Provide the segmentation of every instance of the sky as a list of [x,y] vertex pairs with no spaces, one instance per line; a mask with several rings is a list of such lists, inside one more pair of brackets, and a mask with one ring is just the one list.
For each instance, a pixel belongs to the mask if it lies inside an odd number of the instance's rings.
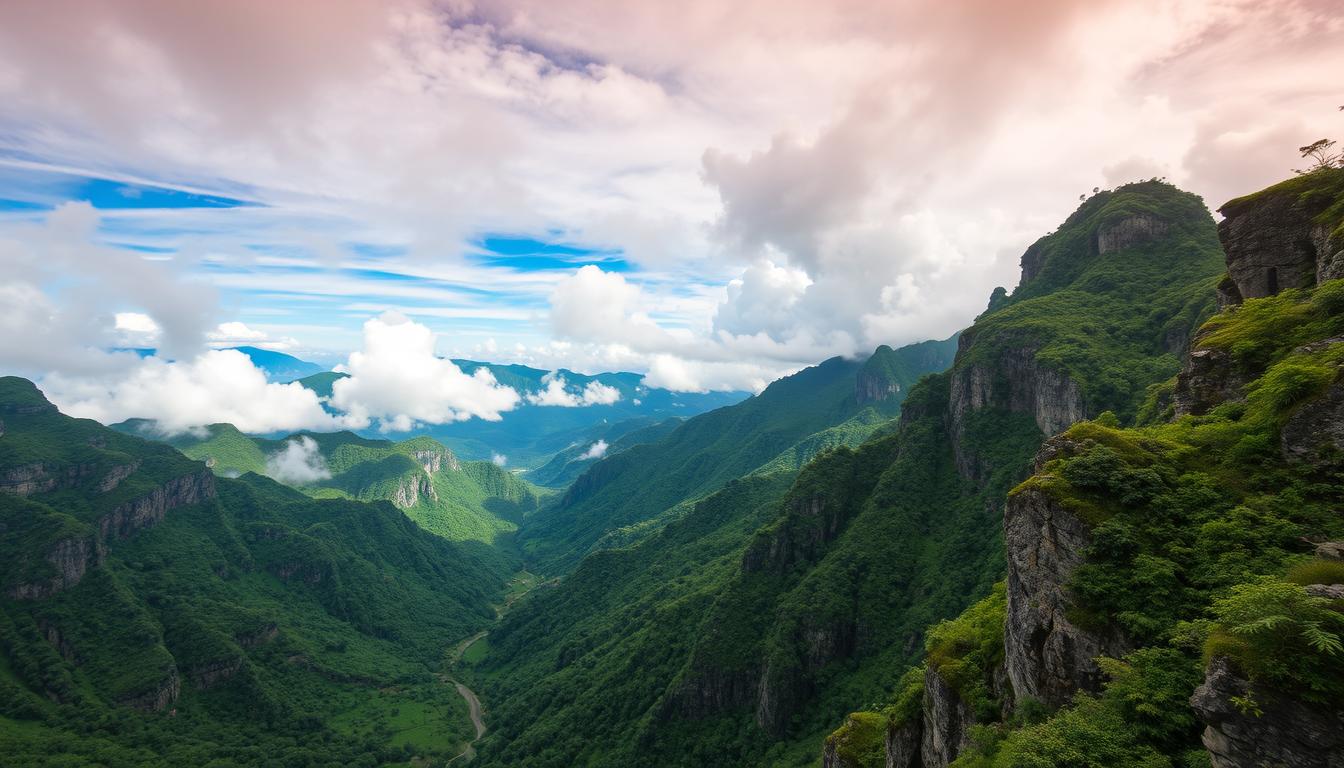
[[[63,0],[0,4],[0,370],[35,378],[63,409],[104,420],[147,415],[181,427],[230,419],[257,430],[379,425],[391,430],[465,418],[498,418],[527,397],[441,358],[460,357],[582,371],[634,370],[654,385],[682,391],[749,390],[824,358],[951,335],[982,311],[994,286],[1014,287],[1021,251],[1064,219],[1085,192],[1159,176],[1218,204],[1288,176],[1304,143],[1344,134],[1344,21],[1334,0],[1287,2],[1200,0],[707,1],[467,0],[176,2],[172,0]],[[269,382],[242,356],[220,350],[242,344],[273,348],[352,373],[326,409],[310,394]],[[587,403],[581,392],[560,393],[557,401]],[[152,358],[118,350],[155,347]]]

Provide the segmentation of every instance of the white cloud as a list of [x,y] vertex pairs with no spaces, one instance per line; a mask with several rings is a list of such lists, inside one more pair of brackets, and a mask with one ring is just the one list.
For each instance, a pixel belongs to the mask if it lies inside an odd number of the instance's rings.
[[298,384],[274,384],[241,353],[233,350],[210,350],[187,361],[170,362],[156,356],[138,360],[123,372],[81,376],[54,373],[40,380],[42,391],[65,413],[110,424],[135,417],[154,419],[158,430],[166,434],[176,434],[211,423],[228,422],[245,432],[260,433],[306,429],[331,430],[338,425],[323,409],[316,395]]
[[600,439],[588,447],[584,453],[579,456],[579,460],[586,460],[599,459],[605,456],[609,446],[605,440]]
[[[1339,131],[1337,101],[1319,74],[1344,69],[1344,29],[1328,0],[1267,4],[1222,1],[817,3],[800,0],[611,4],[580,0],[308,2],[230,3],[204,14],[173,3],[90,3],[75,15],[55,3],[0,3],[0,154],[101,174],[150,179],[200,191],[242,195],[263,204],[230,210],[96,212],[81,204],[59,211],[38,238],[6,218],[0,230],[0,363],[19,372],[123,370],[127,360],[96,351],[119,344],[113,313],[143,313],[161,327],[164,354],[188,360],[219,319],[212,290],[192,273],[250,304],[348,297],[362,314],[397,306],[453,322],[454,343],[523,350],[515,356],[573,370],[655,369],[657,379],[690,387],[747,387],[826,357],[948,334],[980,312],[992,287],[1014,283],[1020,250],[1067,215],[1080,192],[1140,175],[1165,174],[1216,204],[1283,177],[1297,160],[1292,148]],[[593,267],[557,287],[554,273],[482,267],[461,256],[463,240],[482,232],[555,233],[568,242],[621,250],[631,269],[619,275]],[[161,248],[167,262],[88,246],[110,219],[119,240]],[[348,311],[302,331],[348,350],[358,321]],[[403,246],[411,255],[375,260],[347,251],[349,241]],[[329,270],[336,264],[408,276],[386,281]],[[51,275],[87,275],[72,292],[47,291]],[[280,322],[262,330],[278,344],[300,330]],[[550,338],[537,308],[551,295]],[[249,39],[246,62],[227,40]],[[220,270],[197,269],[202,253]]]
[[250,346],[273,350],[287,350],[298,346],[298,341],[290,336],[274,337],[266,331],[251,327],[240,321],[231,321],[219,324],[214,330],[207,333],[209,344],[214,347]]
[[586,405],[610,405],[619,401],[621,397],[620,391],[616,388],[596,381],[591,381],[584,387],[582,402]]
[[412,429],[417,423],[440,424],[475,417],[495,421],[518,404],[520,397],[514,389],[499,384],[487,369],[479,368],[470,376],[450,361],[436,356],[434,335],[429,328],[393,311],[365,322],[363,350],[350,353],[347,363],[337,369],[350,375],[334,383],[331,404],[346,413],[345,422],[356,428],[368,427],[376,418],[384,431],[404,431]]
[[492,453],[491,462],[498,467],[503,467],[507,465],[508,459],[505,455],[498,453]]
[[535,406],[575,407],[597,405],[609,405],[618,402],[621,396],[619,389],[594,381],[589,381],[582,391],[577,393],[568,390],[566,380],[560,375],[551,373],[542,378],[545,386],[542,390],[528,394],[525,399]]
[[308,436],[300,436],[286,441],[284,447],[268,456],[266,462],[266,474],[283,483],[294,485],[310,485],[320,480],[330,479],[331,474],[315,440]]

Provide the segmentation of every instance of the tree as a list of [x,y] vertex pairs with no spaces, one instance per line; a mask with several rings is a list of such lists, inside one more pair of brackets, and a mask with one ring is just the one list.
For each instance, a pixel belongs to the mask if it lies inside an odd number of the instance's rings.
[[1332,168],[1339,167],[1344,159],[1344,154],[1330,152],[1336,142],[1332,140],[1321,139],[1299,148],[1302,158],[1312,160],[1314,164],[1305,170],[1295,169],[1296,173],[1302,175]]

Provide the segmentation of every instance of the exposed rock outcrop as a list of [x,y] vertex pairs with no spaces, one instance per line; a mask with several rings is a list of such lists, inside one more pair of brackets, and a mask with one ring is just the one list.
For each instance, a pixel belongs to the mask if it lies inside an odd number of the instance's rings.
[[1239,298],[1258,298],[1273,295],[1284,289],[1312,286],[1322,281],[1344,276],[1344,249],[1330,240],[1330,228],[1313,220],[1331,203],[1327,196],[1305,195],[1296,187],[1270,190],[1248,198],[1241,198],[1225,204],[1219,211],[1225,218],[1218,226],[1218,234],[1227,255],[1228,270]]
[[1195,349],[1190,353],[1182,370],[1178,375],[1173,404],[1176,416],[1202,415],[1222,403],[1239,400],[1244,397],[1243,390],[1250,378],[1237,364],[1228,351],[1217,348]]
[[857,403],[864,404],[885,400],[897,394],[902,390],[899,383],[886,378],[872,375],[866,375],[862,371],[856,381],[856,388],[855,392]]
[[[1204,683],[1196,690],[1190,701],[1198,717],[1207,726],[1202,737],[1214,768],[1337,768],[1344,765],[1344,711],[1309,706],[1300,701],[1258,689],[1238,675],[1227,659],[1218,656],[1209,662]],[[1259,714],[1242,712],[1233,699],[1245,700],[1249,694],[1259,709]]]
[[446,468],[451,471],[460,471],[460,463],[455,454],[446,449],[432,449],[413,451],[412,456],[416,462],[420,464],[427,474],[433,474]]
[[1323,395],[1300,406],[1282,427],[1280,435],[1280,448],[1284,459],[1291,462],[1305,462],[1318,466],[1338,464],[1344,454],[1344,383],[1336,382]]
[[789,506],[784,522],[770,533],[757,537],[745,551],[742,560],[742,570],[748,573],[764,571],[784,573],[795,563],[808,561],[817,556],[825,545],[837,537],[848,520],[849,514],[844,505],[818,495],[794,499]]
[[419,503],[422,497],[436,502],[438,497],[429,474],[417,473],[402,478],[392,495],[391,501],[399,508],[404,509],[414,506]]
[[168,510],[208,501],[216,497],[215,477],[207,468],[197,472],[177,477],[157,487],[148,494],[122,504],[111,512],[101,517],[98,522],[100,534],[104,540],[127,538],[139,530],[153,526],[162,521]]
[[91,535],[58,540],[44,558],[57,573],[47,579],[16,585],[7,590],[9,597],[18,600],[45,599],[79,583],[88,571],[102,563],[104,552],[100,543]]
[[886,755],[885,768],[922,768],[923,762],[921,750],[923,737],[922,731],[923,719],[916,717],[902,723],[891,725],[887,730],[885,741],[885,751]]
[[154,688],[138,695],[122,699],[119,704],[143,711],[161,711],[167,708],[176,701],[180,693],[180,678],[176,667],[170,667],[165,676]]
[[128,464],[113,466],[97,484],[96,490],[101,493],[106,493],[112,491],[124,480],[136,471],[140,465],[140,461],[135,461]]
[[[1128,650],[1122,638],[1080,629],[1068,619],[1070,603],[1067,585],[1091,541],[1090,526],[1042,488],[1028,484],[1011,495],[1005,508],[1004,528],[1008,565],[1005,653],[1007,672],[1015,701],[1033,698],[1053,707],[1069,702],[1077,690],[1096,691],[1102,676],[1094,660],[1098,655],[1118,656]],[[1036,461],[1038,474],[1045,459],[1063,449],[1061,437],[1049,441]]]
[[931,665],[926,671],[924,679],[923,722],[920,753],[923,767],[928,768],[941,768],[951,763],[969,743],[969,729],[975,722],[974,713]]
[[1327,541],[1315,545],[1314,552],[1315,556],[1319,558],[1331,560],[1344,560],[1344,541]]
[[1100,226],[1095,233],[1095,244],[1097,253],[1103,255],[1145,242],[1157,239],[1167,234],[1170,228],[1168,222],[1154,215],[1145,213],[1126,217]]
[[96,472],[98,468],[97,464],[90,462],[68,465],[52,464],[37,462],[10,468],[0,473],[0,492],[6,492],[25,497],[37,494],[73,488]]
[[1344,584],[1313,584],[1303,587],[1310,596],[1334,600],[1344,599]]
[[[1029,346],[1003,348],[995,360],[974,362],[960,366],[953,373],[950,384],[949,417],[954,453],[959,473],[967,479],[983,480],[990,470],[983,459],[969,450],[964,439],[969,416],[976,411],[987,408],[999,408],[1014,412],[1030,414],[1043,434],[1052,435],[1087,417],[1088,413],[1079,385],[1064,373],[1036,362],[1036,349]],[[962,336],[963,349],[959,354],[959,359],[974,338],[969,332]]]

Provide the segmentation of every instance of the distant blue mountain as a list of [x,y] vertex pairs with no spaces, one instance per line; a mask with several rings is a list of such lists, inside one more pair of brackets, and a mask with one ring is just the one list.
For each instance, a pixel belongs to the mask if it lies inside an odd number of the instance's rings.
[[232,348],[248,356],[256,367],[264,371],[270,381],[289,382],[326,371],[325,367],[281,352],[248,346],[241,346]]
[[[477,419],[420,427],[415,433],[431,435],[466,460],[488,460],[498,455],[506,458],[509,467],[533,468],[545,463],[558,453],[576,448],[580,454],[598,439],[613,440],[628,430],[674,418],[684,419],[740,401],[750,396],[745,392],[682,393],[646,386],[643,375],[630,372],[583,374],[563,369],[549,371],[516,364],[497,364],[455,358],[453,362],[469,375],[482,367],[489,370],[498,382],[514,389],[525,398],[516,409],[503,413],[500,422]],[[564,379],[566,391],[579,397],[591,381],[616,389],[620,396],[614,403],[571,407],[532,405],[526,398],[545,389],[552,375]],[[300,383],[323,397],[330,397],[333,383],[345,374],[324,372],[301,379]],[[386,437],[374,427],[361,432],[369,436]]]

